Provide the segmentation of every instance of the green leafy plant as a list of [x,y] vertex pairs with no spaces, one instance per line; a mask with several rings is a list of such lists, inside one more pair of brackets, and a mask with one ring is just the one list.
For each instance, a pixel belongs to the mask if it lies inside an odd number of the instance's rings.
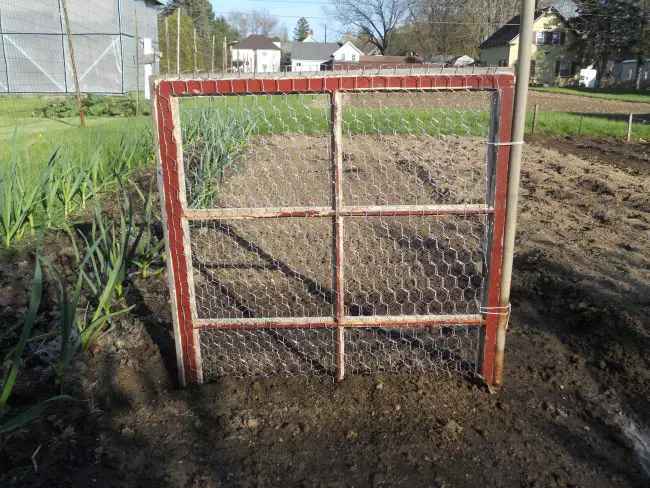
[[190,112],[182,125],[187,164],[186,169],[186,179],[189,207],[194,208],[202,208],[211,205],[219,190],[219,185],[228,171],[236,170],[240,153],[245,148],[254,128],[254,124],[246,118],[224,111],[216,110],[212,107],[202,107]]
[[[139,270],[142,278],[147,278],[161,272],[164,268],[161,266],[164,259],[164,240],[159,238],[156,233],[156,226],[159,220],[154,211],[154,177],[150,182],[147,196],[140,194],[144,204],[142,223],[141,221],[142,234],[135,251],[135,255],[133,259],[133,263]],[[137,185],[133,186],[139,191]]]
[[[17,380],[23,354],[26,346],[30,339],[30,335],[40,306],[43,287],[43,276],[39,258],[35,265],[34,279],[28,311],[22,325],[21,333],[17,344],[13,349],[13,355],[10,369],[5,379],[0,396],[0,410],[4,409],[10,397]],[[58,395],[30,407],[18,415],[0,423],[0,435],[5,442],[11,432],[23,427],[41,416],[54,404],[64,401],[75,401],[72,397],[65,395]]]

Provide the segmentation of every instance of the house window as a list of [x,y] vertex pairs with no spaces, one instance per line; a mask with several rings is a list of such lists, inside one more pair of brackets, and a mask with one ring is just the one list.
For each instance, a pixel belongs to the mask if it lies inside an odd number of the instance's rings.
[[536,62],[535,60],[531,60],[530,65],[530,78],[533,79],[535,78],[536,70]]
[[567,61],[557,61],[556,64],[556,76],[563,77],[569,77],[571,76],[572,66],[571,62]]
[[341,61],[345,61],[345,55],[343,52],[341,55]]
[[261,51],[261,55],[263,56],[267,56],[268,53],[265,51]]
[[648,80],[650,77],[650,72],[648,71],[647,70],[644,74],[644,80]]
[[631,81],[633,78],[633,69],[631,68],[630,67],[627,71],[627,78],[626,76],[627,81]]
[[555,45],[564,45],[565,35],[566,34],[562,31],[554,31],[552,34],[552,44]]
[[351,60],[354,61],[356,61],[356,53],[353,53],[351,56]]
[[536,44],[539,45],[544,45],[545,37],[545,32],[541,31],[538,31],[536,34]]
[[507,60],[499,60],[498,63],[498,67],[507,67],[508,65],[508,64]]

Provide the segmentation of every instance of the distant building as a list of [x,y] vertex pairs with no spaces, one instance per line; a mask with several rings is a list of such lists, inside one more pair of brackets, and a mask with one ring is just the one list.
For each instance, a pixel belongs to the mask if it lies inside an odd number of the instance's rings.
[[352,61],[332,60],[328,65],[328,69],[339,70],[354,70],[366,69],[397,68],[422,67],[423,63],[422,58],[415,56],[393,56],[371,55],[359,56],[359,61]]
[[[547,84],[558,85],[577,84],[579,72],[578,54],[570,49],[571,44],[576,41],[576,34],[567,21],[554,7],[535,11],[532,38],[523,41],[532,43],[531,76],[531,84]],[[520,37],[520,16],[515,16],[482,43],[479,47],[481,64],[485,66],[495,66],[516,68],[518,56]]]
[[348,62],[346,61],[357,62],[364,53],[349,41],[344,44],[336,43],[294,42],[291,49],[291,61],[292,71],[298,72],[315,71],[320,71],[327,68],[327,65],[333,61]]
[[[158,62],[154,54],[158,50],[158,8],[163,4],[162,0],[104,0],[92,3],[87,0],[67,0],[67,9],[80,91],[98,93],[125,93],[147,88],[146,76],[157,73]],[[59,0],[0,0],[0,93],[73,93],[75,89],[66,30],[62,21],[61,4]],[[136,51],[141,65],[136,67]]]
[[[638,62],[637,59],[630,59],[626,60],[620,60],[613,63],[612,74],[615,84],[621,86],[633,87],[635,86]],[[646,59],[641,68],[641,88],[650,87],[650,59]]]
[[281,51],[281,43],[263,35],[251,35],[232,46],[231,57],[232,71],[247,73],[261,73],[276,72],[280,71]]

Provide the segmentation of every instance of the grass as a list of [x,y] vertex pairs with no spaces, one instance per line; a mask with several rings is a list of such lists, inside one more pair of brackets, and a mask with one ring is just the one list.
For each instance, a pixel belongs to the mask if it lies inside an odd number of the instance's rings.
[[[585,116],[578,114],[558,112],[540,112],[537,119],[535,132],[539,134],[546,134],[561,137],[581,135],[595,137],[605,137],[626,138],[628,127],[627,117],[623,116],[619,118],[610,116],[596,114]],[[650,123],[634,122],[632,136],[636,139],[650,140]],[[527,112],[527,133],[531,133],[533,112]]]
[[650,91],[625,90],[621,89],[607,88],[590,89],[582,87],[582,88],[543,87],[542,87],[530,87],[532,91],[560,94],[581,96],[611,100],[624,102],[639,103],[646,103],[650,104]]

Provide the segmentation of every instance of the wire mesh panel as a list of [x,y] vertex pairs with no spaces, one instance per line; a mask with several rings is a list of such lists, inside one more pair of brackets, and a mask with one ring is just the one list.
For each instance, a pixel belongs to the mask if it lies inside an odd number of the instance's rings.
[[513,76],[503,71],[443,71],[435,73],[396,71],[371,74],[323,73],[309,77],[229,77],[212,80],[164,80],[156,82],[156,122],[177,347],[182,382],[200,381],[223,375],[328,374],[341,380],[347,373],[438,371],[477,372],[492,380],[499,287],[509,145]]

